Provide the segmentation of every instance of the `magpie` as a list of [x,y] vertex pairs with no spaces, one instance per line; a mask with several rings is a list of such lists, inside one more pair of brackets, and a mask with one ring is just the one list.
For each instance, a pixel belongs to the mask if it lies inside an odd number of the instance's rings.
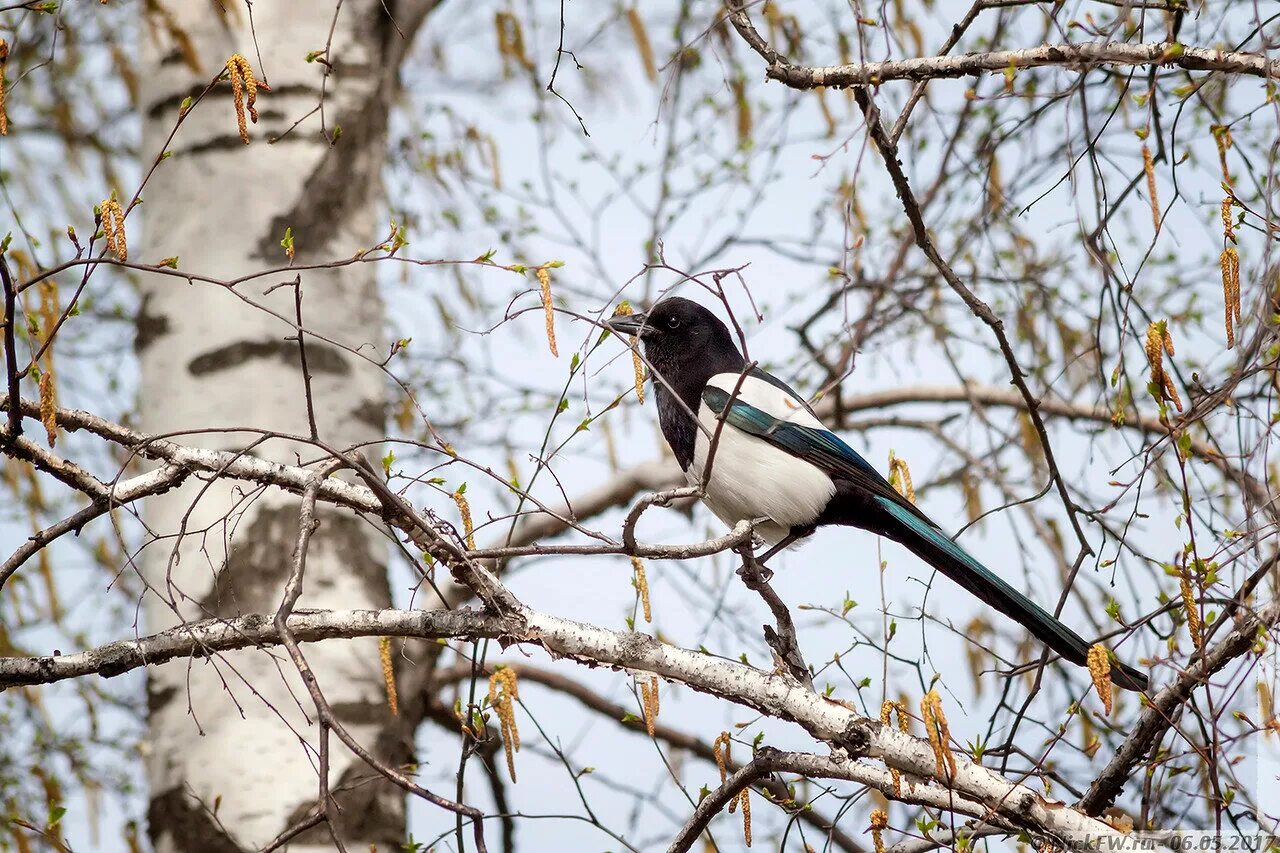
[[[614,317],[606,323],[616,333],[637,337],[655,375],[656,400],[662,433],[691,484],[700,485],[710,457],[710,481],[703,486],[703,501],[720,520],[731,526],[745,519],[755,522],[755,532],[771,546],[760,562],[824,525],[854,526],[894,540],[980,600],[1021,624],[1052,650],[1076,665],[1086,666],[1090,643],[1007,583],[958,545],[849,445],[823,425],[807,402],[784,382],[744,360],[727,326],[706,307],[685,298],[667,297],[647,312]],[[1124,689],[1147,690],[1148,676],[1133,668],[1113,661],[1110,680]]]

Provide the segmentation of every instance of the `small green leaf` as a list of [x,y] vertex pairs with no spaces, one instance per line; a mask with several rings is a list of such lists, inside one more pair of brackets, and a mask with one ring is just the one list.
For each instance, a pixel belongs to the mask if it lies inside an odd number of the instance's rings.
[[392,244],[390,248],[390,254],[395,255],[398,250],[403,247],[409,245],[409,241],[407,240],[405,227],[402,225],[395,228]]

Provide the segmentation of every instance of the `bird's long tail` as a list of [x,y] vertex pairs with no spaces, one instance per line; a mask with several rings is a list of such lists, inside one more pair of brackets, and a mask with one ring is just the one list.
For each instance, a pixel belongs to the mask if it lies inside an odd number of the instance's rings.
[[[1068,661],[1086,667],[1089,644],[1070,628],[1016,590],[976,560],[937,528],[906,508],[882,497],[875,497],[876,502],[889,514],[883,533],[906,547],[926,562],[984,602],[1027,628],[1040,640]],[[1148,676],[1131,667],[1113,660],[1110,678],[1115,685],[1130,690],[1147,690]]]

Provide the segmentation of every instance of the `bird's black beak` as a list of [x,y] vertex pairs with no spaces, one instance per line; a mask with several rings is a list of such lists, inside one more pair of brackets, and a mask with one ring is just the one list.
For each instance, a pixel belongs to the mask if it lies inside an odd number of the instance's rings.
[[643,337],[652,333],[652,327],[647,324],[647,315],[643,313],[638,313],[629,315],[615,316],[606,321],[607,326],[616,333],[629,336]]

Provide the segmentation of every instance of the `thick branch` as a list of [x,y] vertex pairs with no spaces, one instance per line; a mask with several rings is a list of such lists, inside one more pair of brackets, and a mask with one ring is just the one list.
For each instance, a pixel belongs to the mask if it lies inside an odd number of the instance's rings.
[[[281,638],[269,615],[252,615],[231,619],[210,619],[132,640],[113,642],[82,653],[28,658],[0,657],[0,690],[21,685],[45,684],[93,674],[110,678],[147,665],[161,664],[179,657],[206,657],[219,652],[254,647],[278,646]],[[385,609],[340,611],[294,612],[288,619],[289,630],[301,642],[313,642],[326,639],[377,636],[398,636],[431,639],[459,637],[499,637],[517,629],[518,621],[495,617],[473,610],[435,611]]]
[[1140,66],[1153,65],[1201,71],[1214,71],[1280,79],[1280,60],[1269,60],[1260,54],[1193,47],[1167,42],[1130,44],[1113,42],[1086,42],[1073,44],[1054,44],[1025,49],[926,57],[821,67],[795,65],[775,54],[765,71],[768,77],[796,89],[873,85],[892,80],[925,80],[1004,72],[1010,68],[1057,67],[1080,73],[1100,65]]
[[[901,801],[969,815],[984,820],[992,816],[992,810],[980,803],[937,785],[930,785],[914,779],[904,779],[900,785],[900,794],[895,794],[891,775],[888,771],[837,755],[823,756],[806,753],[788,753],[765,747],[757,752],[751,761],[736,771],[717,789],[703,799],[670,846],[668,853],[681,853],[688,850],[717,813],[727,806],[742,789],[776,773],[792,773],[809,779],[825,778],[851,781],[879,789],[889,797]],[[1011,830],[1015,824],[1006,819],[997,819],[996,824],[1000,829]]]
[[[504,641],[540,645],[554,657],[568,658],[590,667],[603,666],[650,673],[799,725],[817,740],[839,747],[851,755],[881,759],[890,766],[926,780],[938,777],[936,757],[930,744],[869,719],[802,686],[791,677],[764,672],[747,665],[668,645],[644,634],[612,631],[522,607],[520,613],[502,619],[471,611],[352,611],[293,615],[288,624],[298,641],[357,636],[498,637]],[[112,644],[82,654],[29,659],[0,659],[0,685],[45,683],[97,672],[109,675],[179,656],[204,656],[217,649],[279,644],[280,636],[266,615],[221,622],[206,622],[138,640]],[[1075,833],[1118,836],[1109,826],[1063,805],[1045,800],[1041,795],[957,754],[956,769],[937,790],[948,802],[970,800],[1003,819],[1036,832],[1063,838]],[[859,781],[871,771],[887,777],[888,773],[855,761],[847,763],[849,778]]]
[[[244,453],[197,448],[142,433],[83,410],[56,409],[57,423],[67,431],[84,430],[131,450],[143,458],[165,462],[177,468],[211,472],[220,476],[273,486],[301,495],[311,474],[310,468],[273,463]],[[585,517],[624,503],[644,489],[671,485],[678,472],[665,461],[647,462],[622,472],[604,486],[587,493],[570,508],[534,513],[518,525],[509,543],[515,547],[526,546],[572,527],[562,517]],[[639,544],[633,549],[609,545],[585,546],[587,554],[627,554],[658,559],[671,559],[716,553],[741,542],[750,531],[740,531],[713,540],[712,551],[704,545],[674,546]],[[329,477],[319,492],[319,500],[378,516],[387,515],[387,503],[380,491]],[[22,446],[24,457],[45,462],[44,469],[67,485],[96,499],[108,496],[109,489],[77,465],[46,453],[33,443]],[[521,552],[501,549],[485,549],[468,555],[478,559],[498,558]],[[39,407],[35,401],[23,400],[20,407],[24,417],[38,417]],[[394,511],[389,521],[399,527],[413,527],[412,518],[398,518]],[[279,436],[305,442],[305,436]]]
[[181,467],[169,464],[129,479],[108,484],[103,483],[81,467],[59,457],[27,438],[18,435],[11,443],[7,451],[9,455],[28,462],[90,498],[91,504],[47,527],[36,531],[0,565],[0,588],[29,559],[54,540],[68,532],[80,530],[87,523],[119,506],[123,506],[146,497],[162,494],[180,485],[190,473]]

